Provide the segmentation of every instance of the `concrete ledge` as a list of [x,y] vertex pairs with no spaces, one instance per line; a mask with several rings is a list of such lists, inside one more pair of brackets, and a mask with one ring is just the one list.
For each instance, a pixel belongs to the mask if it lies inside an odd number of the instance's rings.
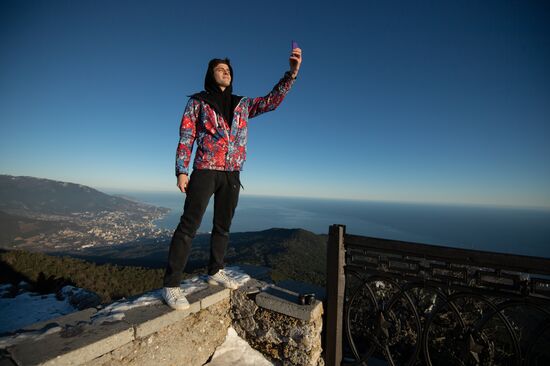
[[97,308],[90,308],[75,312],[56,318],[41,322],[35,323],[21,329],[27,331],[41,330],[47,327],[56,326],[64,327],[75,326],[82,323],[89,323],[92,316],[97,312]]
[[[229,298],[190,315],[142,338],[136,338],[131,342],[113,351],[84,364],[82,366],[131,366],[151,365],[166,366],[170,365],[200,366],[204,365],[215,350],[224,340],[231,322],[229,315]],[[171,310],[172,313],[182,313],[181,311]]]
[[82,325],[65,329],[59,333],[55,333],[39,341],[27,342],[20,344],[9,350],[12,358],[18,365],[78,365],[91,360],[101,355],[112,351],[130,342],[134,339],[134,328],[123,322],[104,324],[100,326]]
[[207,289],[200,292],[201,298],[201,309],[205,309],[212,305],[217,303],[225,299],[230,298],[231,290],[218,286],[212,286]]
[[172,309],[165,304],[161,304],[137,308],[127,311],[124,321],[135,326],[135,338],[143,338],[185,318],[192,314],[196,313],[227,298],[231,295],[229,290],[218,286],[210,286],[203,290],[192,293],[187,298],[190,304],[190,308],[182,311],[177,311]]
[[8,348],[0,356],[0,365],[67,365],[105,366],[142,365],[176,365],[199,366],[204,364],[224,339],[228,328],[232,322],[242,337],[248,340],[250,344],[275,361],[290,365],[317,366],[322,365],[320,335],[322,327],[322,302],[316,301],[310,305],[298,305],[298,294],[260,281],[252,280],[235,292],[220,286],[210,286],[187,296],[191,306],[186,311],[175,311],[149,294],[141,306],[139,301],[131,300],[109,311],[105,318],[92,317],[98,309],[88,309],[27,327],[24,331],[39,335],[34,338],[27,338]]
[[191,294],[187,297],[191,307],[183,311],[173,310],[164,303],[160,303],[132,308],[124,312],[124,319],[101,324],[92,322],[92,316],[97,313],[97,309],[92,308],[77,312],[58,318],[34,324],[23,330],[27,332],[39,331],[55,328],[59,331],[44,336],[38,339],[29,339],[7,348],[9,355],[18,365],[79,365],[96,359],[134,341],[146,338],[167,328],[187,318],[192,315],[230,298],[230,290],[219,286],[209,286],[205,289]]
[[310,305],[301,305],[297,303],[298,294],[279,288],[272,288],[267,291],[259,293],[255,298],[255,302],[259,307],[286,315],[309,322],[323,314],[322,302],[316,300]]
[[134,326],[136,339],[145,337],[187,317],[192,314],[196,313],[201,310],[200,301],[196,301],[190,304],[191,305],[189,309],[182,311],[176,311],[164,304],[152,305],[137,308],[127,311],[124,321]]

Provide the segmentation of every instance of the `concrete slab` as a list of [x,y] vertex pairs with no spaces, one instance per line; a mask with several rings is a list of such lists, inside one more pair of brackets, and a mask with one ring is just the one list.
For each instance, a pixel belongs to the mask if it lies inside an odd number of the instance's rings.
[[38,341],[23,342],[8,350],[13,360],[20,365],[35,365],[37,364],[51,366],[56,365],[79,365],[99,357],[104,354],[112,351],[130,342],[134,339],[134,328],[123,321],[114,323],[105,323],[101,325],[95,325],[83,324],[73,327],[69,327],[60,332],[49,335]]
[[135,308],[126,311],[124,321],[134,326],[136,339],[139,338],[143,338],[153,333],[157,332],[174,323],[184,319],[190,315],[201,310],[200,300],[192,302],[188,297],[190,304],[190,308],[185,310],[174,310],[165,304],[158,304]]
[[164,304],[160,304],[141,307],[129,310],[125,314],[124,321],[135,326],[135,338],[142,338],[159,331],[174,323],[184,319],[188,316],[219,302],[224,299],[229,298],[231,291],[220,286],[210,286],[203,290],[195,292],[187,296],[187,298],[191,305],[189,309],[181,311],[174,310]]
[[[202,290],[198,291],[195,292],[187,296],[187,298],[190,303],[199,302],[199,305],[203,298],[204,298],[214,293],[219,291],[224,288],[217,286],[208,285],[208,287]],[[202,305],[201,308],[202,310]]]
[[234,291],[244,292],[242,293],[253,295],[251,294],[256,294],[266,289],[271,286],[268,282],[260,281],[254,278],[251,278],[251,279],[241,286],[236,290]]
[[310,321],[322,315],[323,312],[322,303],[316,299],[311,305],[301,305],[297,303],[297,293],[294,300],[292,294],[285,291],[278,294],[271,291],[269,292],[262,292],[257,295],[255,299],[257,305],[260,307],[306,321]]
[[47,327],[51,327],[55,325],[62,327],[71,326],[75,326],[80,323],[91,323],[91,316],[98,312],[96,308],[89,308],[84,310],[75,312],[56,318],[32,324],[26,327],[22,328],[22,330],[28,331],[45,329],[43,328]]
[[196,294],[201,297],[201,309],[205,309],[212,305],[213,305],[221,301],[230,297],[231,290],[220,286],[210,286],[206,289],[201,291]]

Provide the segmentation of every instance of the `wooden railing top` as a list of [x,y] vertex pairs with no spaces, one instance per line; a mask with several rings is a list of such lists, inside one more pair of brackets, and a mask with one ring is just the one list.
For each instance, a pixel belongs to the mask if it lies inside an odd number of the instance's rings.
[[369,237],[345,234],[345,238],[346,248],[355,248],[359,249],[364,248],[378,249],[385,252],[389,251],[396,254],[405,255],[417,258],[422,258],[433,260],[451,261],[457,263],[474,266],[485,267],[497,267],[503,270],[507,270],[528,273],[533,273],[550,276],[550,258],[546,258],[475,250],[458,248],[439,245],[433,245]]

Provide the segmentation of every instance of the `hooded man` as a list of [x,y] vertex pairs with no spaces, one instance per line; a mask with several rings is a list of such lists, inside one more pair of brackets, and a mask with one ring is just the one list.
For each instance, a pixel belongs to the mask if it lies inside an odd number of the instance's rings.
[[[190,306],[180,287],[181,277],[191,249],[191,243],[199,227],[211,196],[214,195],[214,216],[210,242],[210,259],[208,267],[208,283],[234,289],[238,288],[238,283],[226,274],[223,261],[229,238],[230,225],[238,202],[240,184],[240,173],[246,158],[247,131],[248,119],[277,108],[283,100],[295,81],[302,61],[302,53],[300,48],[293,48],[289,59],[290,69],[284,75],[269,94],[264,97],[249,98],[232,94],[233,71],[229,59],[214,59],[209,62],[204,84],[205,91],[191,95],[181,120],[180,135],[176,156],[176,167],[177,185],[181,192],[186,194],[183,214],[172,238],[169,251],[168,262],[164,277],[163,298],[170,307],[180,310],[186,309]],[[190,158],[195,142],[196,150],[192,174],[188,179]]]

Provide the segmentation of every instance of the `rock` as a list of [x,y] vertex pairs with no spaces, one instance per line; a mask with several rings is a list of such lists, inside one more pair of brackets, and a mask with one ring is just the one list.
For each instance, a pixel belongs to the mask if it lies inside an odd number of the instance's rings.
[[95,307],[101,304],[101,300],[100,296],[93,292],[88,290],[67,285],[63,287],[58,294],[58,296],[69,301],[70,304],[79,310]]
[[231,298],[232,305],[230,314],[233,322],[233,326],[241,338],[245,339],[251,346],[271,359],[276,365],[317,366],[324,365],[321,354],[322,311],[311,312],[311,320],[303,320],[258,306],[255,300],[257,294],[253,294],[242,291],[233,291]]

